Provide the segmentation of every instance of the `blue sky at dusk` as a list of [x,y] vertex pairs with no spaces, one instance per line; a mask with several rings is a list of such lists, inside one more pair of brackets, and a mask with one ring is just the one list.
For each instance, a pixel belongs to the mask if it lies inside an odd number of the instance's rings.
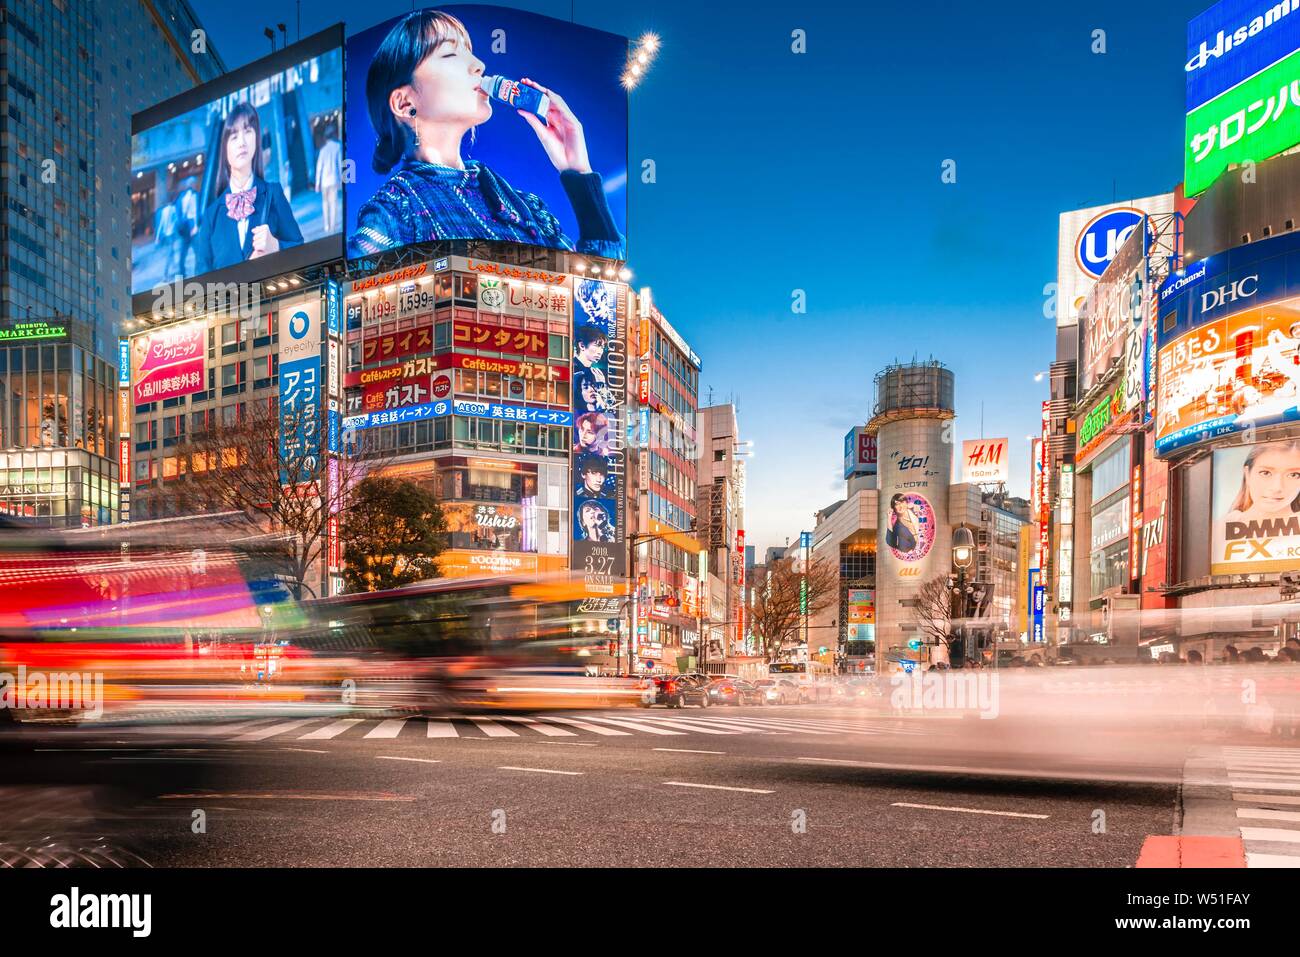
[[[658,305],[704,360],[700,399],[737,402],[743,437],[754,441],[747,495],[747,539],[761,550],[811,527],[813,511],[843,496],[842,441],[845,431],[869,418],[874,374],[892,360],[939,358],[957,374],[957,441],[982,434],[1011,437],[1012,491],[1028,494],[1029,434],[1037,432],[1048,383],[1033,380],[1054,358],[1054,322],[1044,317],[1044,285],[1055,281],[1058,214],[1063,210],[1170,190],[1181,178],[1185,24],[1211,0],[979,3],[714,2],[580,3],[572,7],[578,23],[634,37],[651,29],[664,45],[649,79],[631,94],[629,252],[634,285],[651,285]],[[295,39],[295,0],[232,4],[227,0],[190,0],[229,68],[240,66],[271,51],[261,28],[283,21]],[[409,0],[315,0],[301,5],[303,37],[343,19],[350,34],[412,9]],[[521,1],[509,5],[568,20],[571,3]],[[642,185],[637,175],[645,158],[656,161],[657,183]],[[806,30],[807,54],[791,53],[791,30]],[[795,289],[806,290],[807,313],[791,313]],[[1106,54],[1091,53],[1095,29],[1106,30]],[[940,181],[946,159],[956,160],[957,183]]]

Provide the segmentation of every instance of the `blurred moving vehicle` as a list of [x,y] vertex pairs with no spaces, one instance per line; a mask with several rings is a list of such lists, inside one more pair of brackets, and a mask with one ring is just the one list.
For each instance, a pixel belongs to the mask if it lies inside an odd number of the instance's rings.
[[766,691],[742,679],[718,679],[707,685],[707,694],[715,704],[739,706],[745,704],[764,705],[767,699]]
[[783,679],[763,679],[754,683],[756,687],[763,691],[767,703],[786,705],[791,704],[797,704],[801,702],[799,690],[793,682]]
[[782,678],[793,682],[800,691],[800,703],[816,702],[829,699],[831,695],[829,681],[831,672],[829,667],[819,662],[773,662],[768,665],[769,676],[773,678]]

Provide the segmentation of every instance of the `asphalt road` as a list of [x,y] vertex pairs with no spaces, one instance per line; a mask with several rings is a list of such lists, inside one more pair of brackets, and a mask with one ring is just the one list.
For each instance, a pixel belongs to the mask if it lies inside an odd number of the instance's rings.
[[1,848],[98,846],[115,859],[161,866],[1080,866],[1132,866],[1147,835],[1174,833],[1180,762],[1137,772],[1129,761],[1106,768],[1032,749],[976,746],[985,724],[918,717],[895,719],[843,708],[793,707],[575,712],[526,717],[460,716],[444,720],[286,716],[175,728],[46,729],[8,735]]

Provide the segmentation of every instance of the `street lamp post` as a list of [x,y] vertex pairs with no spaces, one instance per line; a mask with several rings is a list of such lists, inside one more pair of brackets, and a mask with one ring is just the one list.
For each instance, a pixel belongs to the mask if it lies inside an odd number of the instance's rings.
[[958,633],[964,658],[970,650],[967,646],[965,622],[967,609],[967,592],[966,575],[974,560],[974,540],[970,529],[963,525],[954,530],[952,542],[952,564],[958,569],[957,580],[953,593],[957,600],[955,604],[958,611]]

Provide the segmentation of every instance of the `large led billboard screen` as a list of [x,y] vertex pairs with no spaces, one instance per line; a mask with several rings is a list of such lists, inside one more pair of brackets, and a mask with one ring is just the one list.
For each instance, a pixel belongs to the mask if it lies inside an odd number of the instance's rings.
[[1187,28],[1186,81],[1186,108],[1188,113],[1300,48],[1300,0],[1223,0],[1190,21]]
[[1237,445],[1215,450],[1213,456],[1212,541],[1211,573],[1215,575],[1300,569],[1300,442],[1290,440],[1248,445]]
[[1300,235],[1289,234],[1226,251],[1169,276],[1159,294],[1158,352],[1156,378],[1157,399],[1155,449],[1161,455],[1217,437],[1284,422],[1300,420]]
[[627,182],[627,95],[619,80],[627,59],[627,38],[535,14],[493,6],[456,5],[415,11],[356,34],[347,40],[347,157],[355,164],[355,182],[346,185],[348,257],[367,257],[415,243],[459,239],[507,241],[624,259]]
[[342,255],[342,29],[340,25],[133,116],[131,192],[132,240],[132,288],[138,313],[147,307],[149,292],[179,281],[250,282]]

